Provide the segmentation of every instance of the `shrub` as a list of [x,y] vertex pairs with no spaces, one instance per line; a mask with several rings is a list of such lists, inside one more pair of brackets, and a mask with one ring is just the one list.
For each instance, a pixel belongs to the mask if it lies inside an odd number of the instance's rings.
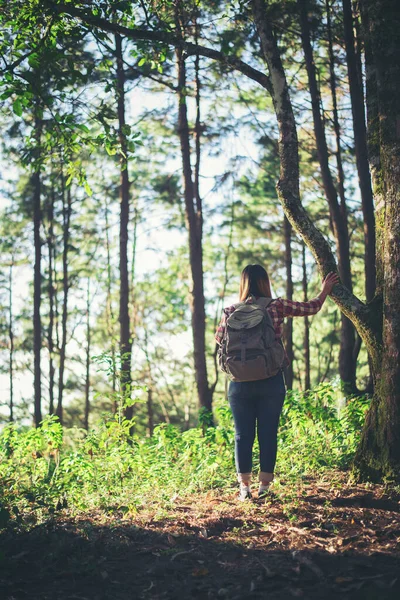
[[[50,513],[67,506],[72,510],[89,510],[97,507],[107,510],[115,508],[134,511],[151,503],[167,505],[175,495],[214,488],[225,488],[235,482],[234,455],[234,434],[231,413],[226,401],[218,400],[214,409],[216,425],[210,428],[201,423],[198,427],[182,432],[176,426],[164,424],[156,425],[153,437],[142,439],[129,434],[131,423],[122,418],[120,414],[107,416],[85,436],[79,431],[64,430],[54,415],[45,419],[40,428],[19,428],[12,424],[7,426],[0,435],[0,482],[1,486],[0,527],[14,517],[18,519],[27,514],[34,520],[43,518]],[[334,468],[346,468],[353,457],[369,400],[365,397],[349,398],[342,409],[338,411],[337,388],[331,384],[323,384],[306,393],[288,392],[284,407],[279,434],[277,472],[285,477],[299,477]],[[254,449],[254,470],[258,467],[257,442]]]

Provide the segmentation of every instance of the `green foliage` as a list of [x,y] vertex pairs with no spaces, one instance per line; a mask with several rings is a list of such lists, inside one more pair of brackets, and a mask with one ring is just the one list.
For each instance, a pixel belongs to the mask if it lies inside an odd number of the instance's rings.
[[[105,510],[119,509],[134,512],[151,504],[167,507],[177,495],[189,494],[201,490],[227,487],[233,483],[235,473],[233,458],[234,433],[230,410],[226,403],[220,401],[215,408],[216,427],[206,427],[206,414],[198,427],[182,432],[175,425],[163,424],[156,426],[153,437],[145,438],[130,435],[130,422],[117,415],[108,415],[83,438],[77,430],[66,430],[63,439],[63,430],[56,417],[48,417],[38,429],[7,426],[0,435],[0,480],[2,492],[0,518],[0,526],[6,526],[10,519],[29,518],[30,522],[36,522],[57,510],[68,507],[72,510],[86,511],[96,507]],[[330,384],[324,384],[305,394],[289,392],[284,408],[279,436],[278,475],[288,478],[296,478],[326,469],[346,468],[353,457],[368,401],[366,397],[349,399],[341,411],[337,409],[337,388]],[[258,467],[255,448],[255,468]]]
[[[323,468],[346,468],[354,455],[365,416],[370,401],[368,397],[352,397],[345,399],[341,398],[340,384],[323,383],[311,390],[304,393],[293,391],[287,392],[281,423],[278,452],[288,474],[305,473]],[[345,406],[339,406],[343,401]]]

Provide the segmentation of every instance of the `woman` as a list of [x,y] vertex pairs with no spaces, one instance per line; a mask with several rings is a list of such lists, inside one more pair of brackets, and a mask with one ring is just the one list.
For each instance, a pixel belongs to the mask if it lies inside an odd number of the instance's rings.
[[[256,422],[260,453],[259,497],[266,493],[274,477],[277,448],[277,431],[286,391],[282,370],[276,375],[267,379],[239,382],[230,380],[228,398],[234,419],[235,433],[235,461],[240,490],[239,499],[244,500],[251,497],[250,487],[252,466],[252,450],[255,437]],[[280,340],[282,336],[282,325],[285,317],[292,317],[312,315],[319,311],[333,287],[338,281],[338,276],[334,273],[328,273],[322,284],[322,290],[316,298],[306,302],[297,302],[281,298],[273,299],[267,307],[275,332],[275,339]],[[256,302],[259,297],[272,298],[269,278],[265,269],[260,265],[246,265],[241,275],[239,297],[240,301]],[[222,318],[215,336],[217,343],[222,344],[227,319],[235,309],[234,305],[224,309]],[[282,369],[288,365],[286,353]]]

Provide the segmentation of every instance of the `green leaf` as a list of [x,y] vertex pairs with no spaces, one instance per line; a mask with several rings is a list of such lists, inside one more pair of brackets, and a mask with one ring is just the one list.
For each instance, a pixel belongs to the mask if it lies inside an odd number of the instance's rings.
[[139,67],[145,64],[146,62],[146,58],[144,57],[142,57],[138,63],[138,65]]
[[0,97],[1,100],[4,100],[8,98],[14,93],[12,89],[8,89],[10,90],[6,90]]
[[87,181],[84,182],[84,186],[85,192],[86,192],[88,196],[92,196],[92,192],[93,193]]
[[106,142],[105,147],[105,149],[108,155],[111,156],[115,155],[116,153],[116,149],[108,142]]
[[33,68],[36,68],[40,66],[40,62],[38,54],[34,53],[28,57],[28,61],[29,65]]
[[17,116],[21,117],[23,112],[22,104],[21,103],[20,99],[18,99],[13,102],[13,111]]
[[89,129],[86,125],[82,124],[75,124],[75,127],[82,131],[86,133],[89,133],[90,130]]

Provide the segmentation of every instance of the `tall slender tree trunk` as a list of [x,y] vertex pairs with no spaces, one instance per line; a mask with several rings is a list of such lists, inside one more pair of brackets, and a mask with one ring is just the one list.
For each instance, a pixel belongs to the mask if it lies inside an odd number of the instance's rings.
[[137,247],[137,236],[139,216],[138,203],[138,199],[134,196],[133,203],[133,221],[132,244],[131,267],[130,289],[132,310],[130,315],[131,319],[131,332],[132,342],[134,343],[135,338],[136,334],[137,320],[137,311],[135,299],[136,269]]
[[[376,236],[374,203],[371,179],[371,175],[368,158],[366,119],[364,103],[364,93],[362,75],[361,48],[359,25],[359,20],[353,17],[351,0],[343,0],[343,13],[344,35],[352,114],[355,151],[364,222],[364,241],[365,253],[364,257],[365,287],[366,301],[371,302],[374,296],[376,285]],[[372,393],[373,389],[373,371],[371,357],[368,356],[370,375],[366,390]]]
[[[69,283],[68,256],[70,233],[70,223],[72,208],[71,188],[67,187],[66,194],[63,188],[62,199],[63,197],[63,294],[62,313],[61,338],[59,372],[59,380],[57,408],[56,413],[61,423],[63,422],[63,403],[64,381],[66,353],[67,335],[68,307]],[[62,184],[64,187],[64,178],[62,173]]]
[[89,428],[90,398],[90,363],[91,341],[90,313],[90,277],[88,277],[87,280],[86,307],[86,362],[85,385],[85,400],[84,423],[84,427],[87,431]]
[[51,194],[48,207],[48,218],[49,226],[47,240],[49,267],[49,280],[48,285],[49,307],[48,345],[49,357],[49,414],[54,415],[54,378],[55,374],[54,355],[54,342],[53,338],[54,322],[54,292],[53,269],[54,237],[54,184],[52,181]]
[[[132,383],[131,372],[131,356],[132,344],[130,330],[129,301],[128,237],[128,229],[129,221],[130,187],[128,168],[128,153],[125,116],[125,76],[123,63],[122,40],[120,35],[116,34],[115,39],[117,74],[117,98],[118,132],[121,150],[119,158],[120,164],[120,185],[119,189],[120,199],[120,254],[119,258],[120,280],[120,302],[119,311],[120,333],[121,375],[121,391],[126,402],[131,399],[131,387]],[[133,406],[126,406],[124,415],[130,420],[133,416]]]
[[[182,49],[177,49],[178,91],[179,106],[178,111],[178,128],[180,140],[183,170],[185,209],[185,215],[189,238],[189,248],[191,279],[190,304],[192,319],[192,326],[194,353],[194,361],[196,384],[200,406],[209,411],[212,411],[212,393],[208,383],[206,358],[205,329],[206,322],[203,271],[202,231],[203,225],[202,205],[198,188],[194,184],[191,163],[191,155],[186,97],[186,69]],[[199,169],[199,156],[197,152],[196,173]]]
[[40,117],[36,114],[34,125],[34,132],[36,147],[36,161],[35,170],[32,176],[33,192],[33,213],[34,247],[35,258],[34,269],[34,303],[33,312],[34,378],[34,420],[37,428],[42,420],[41,397],[41,353],[42,339],[41,308],[41,247],[42,245],[40,231],[42,219],[41,200],[41,180],[40,169],[41,147],[42,121]]
[[147,400],[146,404],[147,408],[147,428],[149,437],[153,436],[154,426],[154,421],[153,398],[153,381],[151,364],[148,347],[148,339],[147,328],[145,331],[145,354],[147,366],[148,385],[147,394]]
[[[347,213],[344,195],[344,186],[342,185],[343,196],[340,204],[329,164],[329,153],[327,144],[324,124],[320,110],[321,98],[317,82],[316,71],[310,39],[310,31],[308,19],[308,0],[298,0],[300,19],[302,44],[303,48],[310,90],[315,136],[318,156],[324,190],[328,203],[337,247],[339,272],[342,281],[347,288],[352,291]],[[350,391],[356,391],[356,363],[354,359],[355,333],[353,325],[345,315],[341,313],[341,337],[339,357],[339,371],[342,382]],[[341,159],[339,163],[341,168]]]
[[13,275],[14,257],[12,254],[9,270],[9,286],[8,290],[9,294],[9,304],[8,308],[9,316],[8,330],[9,334],[9,386],[10,390],[9,401],[9,421],[14,422],[14,342],[13,319]]
[[114,328],[114,317],[112,303],[112,278],[111,265],[110,242],[109,230],[108,209],[107,199],[105,202],[105,213],[106,235],[107,270],[107,308],[106,312],[107,330],[111,346],[111,355],[113,368],[112,369],[112,390],[114,397],[114,412],[116,413],[118,409],[118,403],[115,397],[116,389],[116,360],[115,351]]
[[[304,360],[305,368],[304,389],[308,391],[311,387],[310,343],[310,328],[309,319],[307,315],[304,318],[304,335],[303,342]],[[302,269],[303,275],[302,279],[303,297],[303,301],[306,302],[308,301],[308,286],[305,244],[302,244]]]
[[345,180],[343,167],[342,154],[341,133],[338,113],[337,98],[337,92],[335,66],[332,32],[331,19],[330,0],[326,0],[327,25],[329,62],[330,80],[329,79],[332,101],[332,113],[336,144],[336,161],[338,174],[337,179],[338,188],[340,200],[340,208],[343,219],[347,225],[348,220],[347,213],[347,208],[345,194]]
[[342,0],[343,12],[344,37],[346,49],[347,66],[352,112],[355,152],[364,221],[364,232],[365,254],[364,262],[365,268],[365,291],[367,301],[371,301],[375,294],[376,278],[375,260],[376,254],[375,223],[374,206],[370,170],[368,161],[367,138],[364,103],[364,97],[361,73],[361,68],[358,63],[355,47],[355,39],[353,29],[353,17],[351,0]]
[[[400,480],[400,261],[400,98],[398,91],[400,86],[400,14],[396,0],[361,0],[360,4],[366,56],[367,96],[369,158],[372,172],[377,212],[376,218],[377,238],[381,243],[377,243],[377,295],[383,294],[383,314],[382,341],[380,352],[373,362],[375,380],[374,395],[363,431],[360,446],[354,463],[361,474],[375,480],[385,477]],[[376,317],[380,314],[375,309]]]
[[[285,257],[286,277],[286,298],[292,301],[293,297],[292,263],[292,248],[291,246],[292,230],[291,224],[284,215],[284,224]],[[293,363],[294,359],[293,340],[293,319],[287,319],[284,325],[284,334],[285,346],[289,364],[285,370],[285,375],[286,385],[288,389],[293,389]]]

